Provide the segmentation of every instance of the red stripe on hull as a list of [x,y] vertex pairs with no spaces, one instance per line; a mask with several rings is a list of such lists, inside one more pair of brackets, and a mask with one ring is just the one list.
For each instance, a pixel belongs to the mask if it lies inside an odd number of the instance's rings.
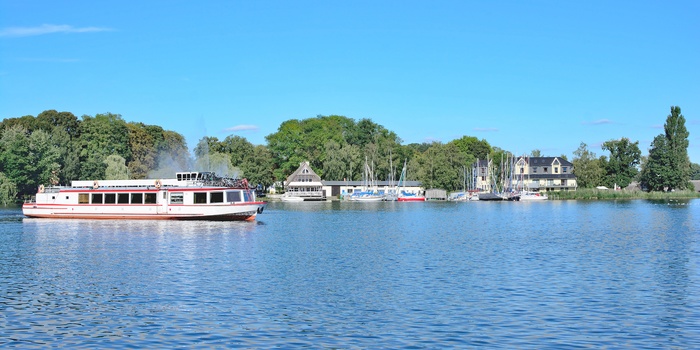
[[26,214],[24,215],[30,218],[65,219],[82,219],[105,220],[194,220],[217,221],[252,221],[256,219],[256,214],[252,215],[218,215],[206,216],[202,215],[196,216],[158,215],[116,215],[112,214],[94,215],[71,214],[67,213],[65,214]]

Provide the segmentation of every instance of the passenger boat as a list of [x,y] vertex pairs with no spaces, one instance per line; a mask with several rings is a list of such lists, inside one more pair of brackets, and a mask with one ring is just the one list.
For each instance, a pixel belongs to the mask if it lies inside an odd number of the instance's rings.
[[218,177],[212,172],[179,172],[174,179],[138,180],[73,181],[70,186],[40,187],[35,197],[23,205],[23,215],[32,218],[108,219],[169,220],[254,220],[257,214],[262,213],[267,203],[256,200],[255,191],[248,187],[247,180]]

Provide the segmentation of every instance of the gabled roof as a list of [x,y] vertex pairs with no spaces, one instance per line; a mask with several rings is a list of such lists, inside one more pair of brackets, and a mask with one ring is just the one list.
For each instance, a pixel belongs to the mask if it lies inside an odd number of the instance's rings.
[[321,178],[312,170],[308,161],[306,162],[302,162],[297,170],[293,173],[285,180],[287,184],[297,181],[298,176],[303,176],[306,178],[311,177],[311,181],[316,182],[321,182]]
[[567,160],[561,157],[525,157],[525,162],[529,161],[529,166],[550,166],[554,164],[556,159],[560,164],[562,166],[573,166],[573,164]]

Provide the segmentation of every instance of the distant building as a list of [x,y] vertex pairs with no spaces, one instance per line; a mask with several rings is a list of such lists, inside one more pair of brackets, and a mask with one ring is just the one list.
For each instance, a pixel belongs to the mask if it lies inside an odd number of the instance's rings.
[[302,162],[297,170],[288,177],[285,182],[285,194],[282,198],[283,200],[296,201],[302,201],[325,200],[326,198],[325,192],[322,187],[321,178],[312,170],[308,161],[306,162]]
[[[344,181],[322,181],[324,191],[334,197],[341,198],[345,196],[350,195],[358,191],[364,191],[368,190],[367,185],[364,181]],[[395,190],[397,183],[388,181],[374,181],[375,185],[373,189],[379,193],[389,193],[391,190]],[[405,192],[419,194],[423,193],[420,181],[405,181],[402,187]]]
[[[523,156],[516,159],[512,166],[512,170],[511,183],[504,186],[514,190],[527,190],[536,192],[555,191],[571,191],[576,190],[577,186],[576,177],[573,172],[574,167],[572,163],[560,157],[531,157]],[[482,191],[491,191],[494,187],[494,182],[497,178],[495,163],[491,160],[478,160],[474,165],[474,184],[477,190]]]
[[526,188],[532,191],[575,191],[577,187],[577,182],[576,177],[573,172],[574,168],[572,163],[560,157],[523,157],[518,158],[515,164],[514,173],[512,184],[514,188]]

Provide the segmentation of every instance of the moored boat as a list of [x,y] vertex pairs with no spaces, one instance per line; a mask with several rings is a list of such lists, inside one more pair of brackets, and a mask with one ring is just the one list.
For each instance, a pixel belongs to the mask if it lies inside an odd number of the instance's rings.
[[249,187],[246,180],[220,177],[211,172],[176,172],[176,178],[152,180],[116,180],[72,181],[71,186],[51,187],[40,186],[35,198],[23,204],[23,214],[28,217],[35,218],[104,219],[167,220],[254,220],[257,214],[262,213],[267,203],[256,200],[255,191]]

